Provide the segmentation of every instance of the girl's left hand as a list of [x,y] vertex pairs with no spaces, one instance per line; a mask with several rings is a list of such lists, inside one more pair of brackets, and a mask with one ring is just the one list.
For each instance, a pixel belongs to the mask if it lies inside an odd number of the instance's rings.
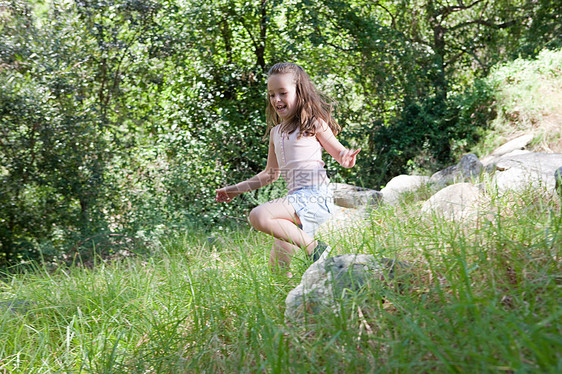
[[354,166],[356,162],[357,155],[361,150],[361,148],[360,148],[356,150],[350,149],[346,149],[340,152],[340,164],[345,168],[350,168]]

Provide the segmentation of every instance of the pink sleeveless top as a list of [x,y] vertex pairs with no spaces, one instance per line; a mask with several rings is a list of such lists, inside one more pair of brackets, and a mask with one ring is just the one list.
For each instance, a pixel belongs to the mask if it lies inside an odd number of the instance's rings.
[[302,136],[298,138],[300,131],[298,129],[290,134],[281,134],[279,125],[271,129],[272,133],[276,156],[281,173],[286,182],[290,193],[291,192],[301,187],[324,185],[330,184],[325,168],[325,164],[322,160],[322,147],[315,136]]

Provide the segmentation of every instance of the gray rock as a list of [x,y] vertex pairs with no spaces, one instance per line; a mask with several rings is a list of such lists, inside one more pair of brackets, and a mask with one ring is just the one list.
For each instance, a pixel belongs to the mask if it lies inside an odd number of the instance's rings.
[[465,181],[468,180],[479,177],[483,170],[483,165],[475,154],[470,153],[462,157],[458,165],[457,165],[460,171],[460,175],[464,178]]
[[478,207],[481,196],[480,189],[469,183],[459,183],[447,187],[439,191],[423,204],[421,211],[426,215],[434,213],[439,215],[450,221],[461,221],[471,217],[475,217],[478,213]]
[[557,169],[554,174],[555,180],[555,188],[558,193],[562,199],[562,167],[561,167]]
[[334,193],[334,204],[347,208],[363,208],[369,206],[374,206],[378,205],[382,198],[382,194],[378,191],[374,190],[341,183],[331,183]]
[[[511,152],[500,157],[496,158],[491,162],[489,161],[485,164],[484,168],[487,173],[492,174],[495,172],[496,168],[496,163],[500,161],[503,157],[507,159],[511,157],[532,153],[532,152],[524,150],[517,150],[512,152]],[[484,160],[483,163],[484,165]]]
[[24,300],[14,299],[9,300],[0,300],[0,314],[2,311],[6,311],[14,313],[20,313],[24,314],[28,312],[34,305],[34,303],[30,301]]
[[505,156],[495,164],[496,171],[493,178],[499,192],[504,192],[508,190],[522,190],[530,188],[539,188],[543,187],[551,190],[555,188],[555,173],[562,163],[562,154],[556,153],[529,153],[512,156]]
[[516,138],[504,144],[495,150],[489,155],[485,157],[481,160],[482,164],[486,167],[489,165],[494,164],[498,161],[503,157],[509,155],[515,155],[522,152],[527,153],[525,149],[535,136],[528,134]]
[[336,205],[333,208],[331,217],[319,227],[317,234],[322,235],[332,235],[338,232],[338,235],[343,234],[351,230],[363,229],[368,224],[367,220],[369,216],[367,211],[364,209],[346,208]]
[[418,189],[429,181],[429,177],[425,176],[418,176],[400,175],[390,180],[384,188],[379,192],[383,195],[383,203],[392,205],[398,202],[401,194],[414,191]]
[[475,154],[468,154],[463,156],[457,165],[451,166],[432,175],[428,182],[438,188],[442,188],[448,185],[459,182],[466,182],[479,176],[483,170],[483,165]]
[[341,301],[351,294],[356,294],[375,282],[382,286],[384,281],[392,278],[397,267],[407,266],[403,263],[387,259],[377,259],[371,255],[359,254],[346,254],[329,258],[323,261],[319,261],[311,265],[303,275],[301,282],[296,288],[290,291],[286,299],[286,306],[285,317],[288,322],[299,324],[303,322],[306,317],[326,313],[340,313]]

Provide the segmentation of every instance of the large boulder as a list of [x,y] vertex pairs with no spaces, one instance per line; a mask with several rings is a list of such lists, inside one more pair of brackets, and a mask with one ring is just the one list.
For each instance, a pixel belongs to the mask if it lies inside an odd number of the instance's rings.
[[382,198],[382,194],[378,191],[342,183],[331,183],[334,194],[334,204],[347,208],[363,208],[369,206],[374,206],[378,205]]
[[400,175],[390,180],[384,188],[379,192],[382,194],[383,202],[386,204],[395,205],[399,200],[400,196],[404,193],[410,192],[414,191],[418,189],[428,182],[429,177],[425,176],[418,176]]
[[506,156],[516,156],[514,155],[529,153],[526,149],[527,145],[531,142],[534,137],[532,134],[527,134],[518,137],[504,144],[495,150],[490,154],[482,158],[481,161],[485,168],[489,168],[493,170],[494,165],[502,158]]
[[483,166],[476,155],[471,153],[463,156],[458,164],[451,166],[432,175],[428,183],[435,186],[438,188],[442,188],[449,185],[460,182],[467,182],[479,176],[483,170]]
[[301,282],[296,288],[290,291],[286,299],[286,306],[285,317],[288,323],[299,324],[305,321],[305,318],[325,313],[340,313],[342,302],[348,296],[359,293],[375,283],[383,286],[385,281],[393,278],[397,268],[406,268],[404,263],[388,259],[378,259],[371,255],[359,254],[345,254],[340,256],[330,257],[325,260],[316,262],[309,267],[303,275]]
[[476,186],[469,183],[458,183],[447,187],[439,191],[423,204],[421,211],[426,215],[433,214],[441,216],[450,221],[461,221],[470,218],[474,218],[478,213],[478,208],[481,197],[480,189]]
[[493,179],[499,192],[504,192],[508,190],[524,190],[530,188],[545,188],[553,190],[556,184],[555,179],[555,171],[562,166],[562,154],[558,153],[526,153],[528,154],[511,155],[502,157],[495,165],[496,170]]
[[364,230],[364,227],[369,224],[366,221],[369,215],[365,209],[346,208],[336,205],[334,205],[331,217],[319,227],[317,234],[320,235],[333,235],[337,233],[339,235],[346,235],[349,231],[360,230]]

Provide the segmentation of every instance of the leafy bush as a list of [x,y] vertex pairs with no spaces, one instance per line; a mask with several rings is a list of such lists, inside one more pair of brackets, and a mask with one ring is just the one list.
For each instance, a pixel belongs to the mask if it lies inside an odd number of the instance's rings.
[[528,129],[540,122],[543,116],[562,111],[560,103],[562,88],[562,50],[542,50],[535,59],[517,59],[509,63],[499,65],[493,69],[487,80],[495,94],[496,104],[500,122],[508,122],[522,129]]
[[359,158],[359,169],[365,181],[376,187],[383,185],[396,174],[414,172],[426,174],[454,163],[457,158],[477,144],[495,117],[495,113],[491,105],[493,100],[492,92],[483,80],[478,80],[472,88],[461,94],[454,95],[446,101],[430,98],[420,102],[412,102],[405,104],[400,116],[386,125],[381,124],[373,128],[370,132],[368,148],[374,151]]

